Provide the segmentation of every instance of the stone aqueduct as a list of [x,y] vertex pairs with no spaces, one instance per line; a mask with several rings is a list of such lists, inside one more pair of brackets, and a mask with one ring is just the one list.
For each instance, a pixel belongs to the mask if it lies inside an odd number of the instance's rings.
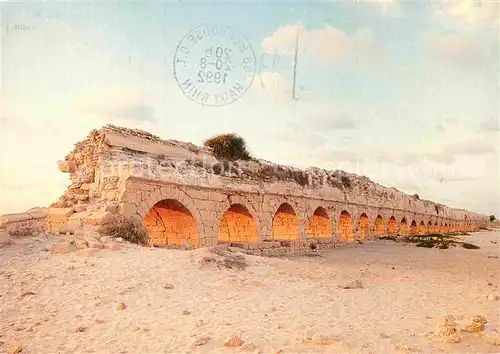
[[486,225],[487,216],[460,209],[454,209],[374,183],[367,178],[340,171],[328,171],[312,167],[304,170],[256,159],[231,163],[216,159],[210,150],[188,143],[161,139],[147,132],[112,126],[106,126],[98,130],[94,130],[67,155],[64,161],[59,161],[59,170],[70,174],[71,184],[63,195],[52,205],[51,213],[46,221],[48,229],[58,233],[63,224],[73,229],[88,224],[97,225],[111,214],[118,213],[139,219],[148,230],[150,244],[174,246],[182,245],[205,246],[231,242],[240,243],[297,240],[297,244],[314,242],[331,245],[369,239],[386,235],[392,236],[422,233],[474,230]]
[[458,220],[397,209],[305,197],[290,196],[275,194],[239,193],[234,191],[203,187],[179,185],[168,183],[159,183],[138,178],[132,178],[127,181],[126,190],[120,199],[122,213],[140,218],[148,230],[151,244],[158,245],[180,245],[205,246],[228,242],[258,242],[270,240],[290,240],[323,239],[328,238],[341,243],[347,243],[384,236],[399,236],[440,232],[463,231],[472,231],[478,229],[482,224],[481,220],[468,221]]

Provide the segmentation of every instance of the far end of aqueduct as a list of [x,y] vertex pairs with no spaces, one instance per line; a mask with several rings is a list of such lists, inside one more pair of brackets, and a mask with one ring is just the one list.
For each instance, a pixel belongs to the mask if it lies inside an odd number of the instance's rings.
[[116,213],[139,218],[148,230],[150,246],[207,246],[231,242],[254,244],[270,241],[294,243],[314,242],[330,246],[384,236],[456,231],[472,231],[487,225],[487,216],[424,200],[375,183],[365,177],[338,171],[328,171],[316,168],[302,170],[258,160],[230,162],[217,160],[208,149],[191,144],[172,140],[163,140],[147,132],[108,125],[98,130],[91,131],[85,140],[75,144],[75,148],[59,165],[60,170],[70,174],[72,183],[62,197],[53,205],[43,222],[46,231],[58,233],[63,227],[97,224],[110,215]]

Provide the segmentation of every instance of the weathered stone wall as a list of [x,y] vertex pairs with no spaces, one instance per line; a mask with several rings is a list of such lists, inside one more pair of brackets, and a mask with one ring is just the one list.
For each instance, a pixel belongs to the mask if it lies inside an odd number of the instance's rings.
[[35,208],[23,213],[7,214],[0,217],[0,229],[13,234],[26,232],[30,231],[35,233],[44,231],[45,227],[45,221],[47,214],[47,210],[44,208]]
[[[205,187],[170,184],[130,177],[127,181],[120,202],[121,210],[125,214],[142,218],[158,202],[164,200],[176,200],[186,206],[198,226],[201,236],[200,245],[213,245],[219,242],[253,242],[257,240],[304,240],[314,238],[330,237],[338,242],[351,242],[357,239],[369,239],[375,237],[378,223],[378,236],[393,234],[405,235],[418,233],[419,229],[423,232],[428,232],[424,226],[435,221],[445,225],[453,225],[439,228],[439,232],[476,229],[483,225],[481,221],[470,222],[404,210],[362,205],[346,202],[331,201],[274,194],[249,193]],[[234,223],[232,234],[247,234],[249,220],[253,219],[258,237],[252,235],[251,241],[247,237],[227,239],[227,226],[226,215],[235,220],[238,213],[244,222]],[[412,220],[413,227],[409,227],[407,220]],[[240,224],[241,232],[235,229]],[[324,214],[315,211],[324,210]]]
[[274,240],[295,240],[326,239],[335,243],[369,239],[376,236],[477,229],[486,224],[487,216],[449,207],[402,193],[395,189],[381,186],[364,177],[337,171],[328,171],[315,168],[301,170],[260,160],[230,162],[217,160],[207,149],[172,140],[166,141],[145,132],[108,126],[97,131],[93,131],[59,164],[61,171],[70,173],[72,183],[68,190],[54,206],[67,208],[57,209],[49,215],[47,225],[53,231],[59,230],[64,223],[76,225],[100,223],[111,214],[118,213],[140,218],[149,231],[151,244],[176,246],[181,245],[195,246],[237,242],[258,242]]
[[255,243],[243,243],[241,242],[229,243],[223,246],[234,248],[230,250],[233,250],[252,255],[260,256],[277,257],[291,254],[314,253],[330,250],[339,246],[333,239],[323,238],[312,238],[304,241],[300,240],[266,241]]

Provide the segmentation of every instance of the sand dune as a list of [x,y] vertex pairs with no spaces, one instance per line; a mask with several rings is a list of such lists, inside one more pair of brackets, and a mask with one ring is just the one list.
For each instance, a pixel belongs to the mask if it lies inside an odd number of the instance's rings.
[[[476,233],[465,237],[482,248],[476,251],[461,248],[429,249],[385,241],[371,242],[323,253],[321,257],[297,257],[282,259],[245,256],[248,267],[244,270],[228,269],[201,262],[210,252],[206,249],[187,251],[142,248],[128,243],[118,251],[103,250],[90,257],[82,257],[75,254],[54,255],[44,250],[55,238],[20,238],[11,246],[0,249],[0,349],[7,352],[17,347],[24,353],[62,353],[85,352],[134,353],[138,352],[199,353],[376,353],[415,352],[426,353],[453,352],[498,353],[500,347],[489,344],[488,340],[500,326],[499,300],[488,300],[499,294],[499,247],[500,231]],[[485,330],[476,334],[460,332],[460,343],[444,344],[434,334],[439,317],[451,313],[462,327],[475,315],[484,315],[488,321]],[[358,280],[363,288],[343,289],[344,285]],[[236,347],[223,346],[225,341],[230,345],[242,344]]]

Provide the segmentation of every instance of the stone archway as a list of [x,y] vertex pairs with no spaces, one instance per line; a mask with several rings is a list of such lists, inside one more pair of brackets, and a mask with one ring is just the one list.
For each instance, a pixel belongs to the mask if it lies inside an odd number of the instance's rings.
[[407,223],[406,218],[402,217],[404,218],[401,219],[399,232],[400,236],[406,236],[408,233],[408,227]]
[[432,221],[429,221],[428,224],[427,229],[427,233],[431,233],[435,232],[433,230],[433,226]]
[[223,215],[219,224],[218,235],[217,239],[218,243],[237,242],[258,242],[259,240],[256,223],[254,219],[246,207],[241,204],[232,204]]
[[374,235],[375,237],[379,237],[384,236],[385,232],[384,224],[383,219],[381,215],[379,215],[375,218],[374,227]]
[[179,246],[184,245],[199,246],[200,241],[195,220],[191,213],[183,204],[176,200],[172,199],[165,199],[157,203],[147,212],[142,221],[148,232],[148,244],[156,246]]
[[355,241],[354,240],[354,228],[353,221],[350,214],[346,210],[342,211],[339,218],[338,227],[338,237],[340,241],[349,242]]
[[299,225],[298,218],[294,210],[291,205],[287,203],[282,203],[276,212],[273,218],[272,227],[272,239],[277,240],[297,240],[299,237]]
[[417,224],[415,220],[413,220],[410,226],[410,235],[416,235],[418,233],[418,229]]
[[361,240],[365,240],[369,238],[370,234],[370,228],[369,219],[366,213],[362,213],[359,218],[358,229],[358,239]]
[[398,227],[396,219],[394,216],[391,216],[388,221],[388,236],[396,236],[398,232]]
[[447,223],[444,224],[444,229],[443,229],[445,233],[449,232],[449,227]]
[[332,223],[327,213],[325,208],[319,207],[315,209],[313,215],[309,219],[307,223],[306,232],[308,238],[331,238],[333,232]]
[[426,226],[424,221],[422,220],[419,225],[418,232],[421,235],[423,235],[427,233],[427,231]]
[[[142,198],[143,199],[139,206],[133,208],[136,216],[140,218],[142,222],[145,217],[157,203],[167,200],[171,200],[176,201],[186,208],[193,218],[195,223],[200,245],[204,245],[208,242],[204,233],[203,225],[201,221],[202,219],[199,211],[192,199],[184,192],[179,188],[171,186],[167,187],[163,186],[150,191],[147,195]],[[125,192],[120,198],[121,203],[127,203],[128,198],[130,198],[130,194],[135,195],[139,192],[131,189]],[[128,215],[132,216],[132,213],[129,211]]]

